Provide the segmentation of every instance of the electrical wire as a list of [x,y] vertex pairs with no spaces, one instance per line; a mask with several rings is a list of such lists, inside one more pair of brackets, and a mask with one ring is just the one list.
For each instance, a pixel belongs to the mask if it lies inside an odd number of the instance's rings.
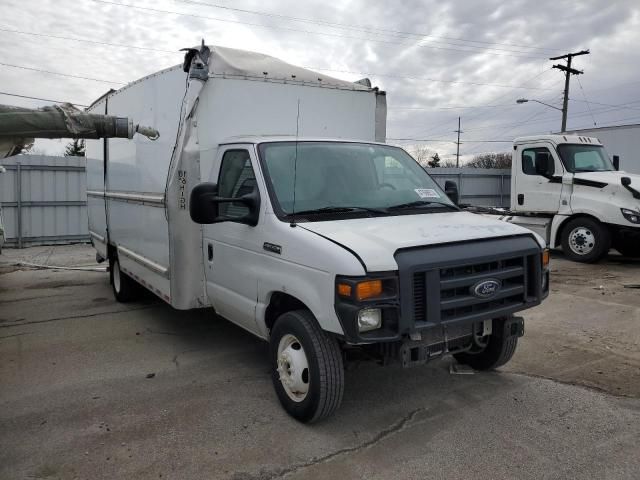
[[104,83],[120,85],[124,85],[124,82],[116,82],[109,80],[81,76],[59,72],[57,72],[41,69],[30,67],[28,67],[1,62],[0,61],[0,65],[8,67],[33,71],[72,78]]
[[[561,50],[527,45],[485,41],[434,35],[424,33],[403,31],[370,26],[340,23],[321,20],[297,17],[269,12],[246,9],[211,3],[192,0],[174,0],[175,2],[194,5],[203,6],[237,12],[282,19],[285,20],[343,29],[352,30],[380,35],[400,36],[402,38],[412,37],[423,38],[433,38],[459,42],[476,43],[487,45],[493,45],[506,46],[551,52],[556,52]],[[481,47],[472,45],[444,43],[447,45],[462,46],[477,48],[503,50],[495,47]],[[516,51],[516,53],[530,53],[528,52],[520,52]],[[504,51],[515,52],[512,50],[504,50]]]
[[55,100],[38,97],[16,94],[0,91],[0,95],[3,95],[16,97],[43,101],[55,103],[70,103],[73,105],[83,107],[87,107],[88,105],[79,104],[79,103],[66,102],[58,100]]
[[578,82],[579,86],[585,102],[586,102],[587,107],[592,118],[594,126],[597,126],[597,123],[593,114],[591,110],[591,107],[588,101],[584,90],[580,80],[579,76],[575,75]]
[[[121,3],[104,0],[91,0],[91,1],[104,4],[150,12],[168,14],[221,22],[238,24],[262,28],[291,31],[308,34],[350,39],[362,41],[367,41],[384,44],[390,44],[410,46],[431,49],[451,51],[476,54],[481,52],[456,48],[434,46],[405,42],[366,38],[327,32],[305,30],[283,26],[277,26],[222,18],[174,11]],[[543,59],[544,57],[539,56],[483,51],[482,54],[523,58],[528,58]]]

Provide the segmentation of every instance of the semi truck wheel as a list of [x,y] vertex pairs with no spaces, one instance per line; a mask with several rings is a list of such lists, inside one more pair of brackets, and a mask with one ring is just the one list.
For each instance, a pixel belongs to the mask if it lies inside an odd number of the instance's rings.
[[452,355],[458,362],[469,366],[476,370],[491,370],[499,367],[507,363],[513,356],[516,350],[518,339],[518,335],[506,335],[504,324],[506,319],[493,319],[492,334],[488,336],[488,341],[485,347],[479,350],[460,353]]
[[614,248],[620,253],[624,256],[632,258],[640,258],[640,245],[637,241],[635,242],[630,239],[618,239],[614,244]]
[[586,263],[591,263],[596,262],[607,254],[611,246],[611,235],[608,229],[600,223],[589,218],[577,218],[569,221],[563,229],[561,240],[563,251],[568,258],[574,261]]
[[278,397],[285,410],[300,422],[311,423],[331,415],[341,404],[344,387],[344,371],[341,351],[336,340],[323,331],[312,314],[304,309],[285,313],[278,318],[271,332],[270,343],[270,359],[273,383]]
[[118,258],[115,258],[110,260],[110,270],[111,282],[114,295],[117,301],[124,303],[134,300],[138,295],[139,291],[139,287],[137,283],[127,275],[121,271]]

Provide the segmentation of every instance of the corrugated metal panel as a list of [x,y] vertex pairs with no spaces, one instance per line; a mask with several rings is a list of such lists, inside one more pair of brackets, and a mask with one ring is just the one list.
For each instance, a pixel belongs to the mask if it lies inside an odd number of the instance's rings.
[[493,206],[509,208],[510,202],[511,170],[507,169],[450,168],[431,168],[426,170],[436,181],[443,188],[447,180],[452,180],[457,183],[460,195],[460,202],[467,204],[481,206]]
[[38,155],[20,155],[4,159],[2,163],[7,171],[0,176],[0,199],[2,203],[5,232],[8,246],[22,246],[89,241],[86,205],[85,157],[57,157]]

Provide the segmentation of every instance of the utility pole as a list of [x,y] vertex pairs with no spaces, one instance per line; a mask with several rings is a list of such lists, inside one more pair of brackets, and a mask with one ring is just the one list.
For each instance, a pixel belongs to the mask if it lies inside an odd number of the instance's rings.
[[555,68],[565,72],[565,84],[563,105],[562,112],[562,124],[561,133],[566,131],[567,122],[568,106],[569,95],[570,75],[576,75],[583,74],[584,72],[571,67],[573,57],[583,55],[590,54],[590,50],[585,50],[573,53],[570,53],[560,56],[550,58],[549,60],[558,60],[566,58],[567,60],[567,66],[559,64],[553,65],[553,68]]
[[456,146],[457,144],[456,163],[456,168],[459,168],[459,163],[460,143],[460,134],[464,132],[461,131],[461,117],[459,117],[458,120],[458,129],[453,132],[457,132],[457,139]]

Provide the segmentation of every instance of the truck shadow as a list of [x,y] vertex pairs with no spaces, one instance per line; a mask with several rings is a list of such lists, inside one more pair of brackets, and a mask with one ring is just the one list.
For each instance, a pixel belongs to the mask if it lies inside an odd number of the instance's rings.
[[[478,373],[467,375],[453,375],[448,370],[453,360],[450,356],[422,366],[404,369],[397,365],[382,367],[371,361],[348,364],[345,373],[345,391],[342,406],[333,417],[319,424],[319,428],[330,430],[358,429],[371,422],[367,415],[402,416],[407,412],[426,410],[440,412],[471,408],[479,403],[517,387],[519,377],[498,373]],[[144,334],[168,335],[173,346],[171,351],[197,355],[197,359],[184,360],[179,353],[173,361],[179,362],[182,373],[197,363],[202,370],[216,372],[211,381],[220,384],[241,381],[245,389],[260,400],[265,417],[277,421],[297,422],[289,418],[279,404],[272,386],[268,352],[268,343],[206,309],[183,312],[174,310],[167,305],[158,304],[153,323]],[[228,413],[230,422],[235,416],[239,422],[246,422],[246,412],[241,404]],[[235,395],[232,389],[228,395]]]

